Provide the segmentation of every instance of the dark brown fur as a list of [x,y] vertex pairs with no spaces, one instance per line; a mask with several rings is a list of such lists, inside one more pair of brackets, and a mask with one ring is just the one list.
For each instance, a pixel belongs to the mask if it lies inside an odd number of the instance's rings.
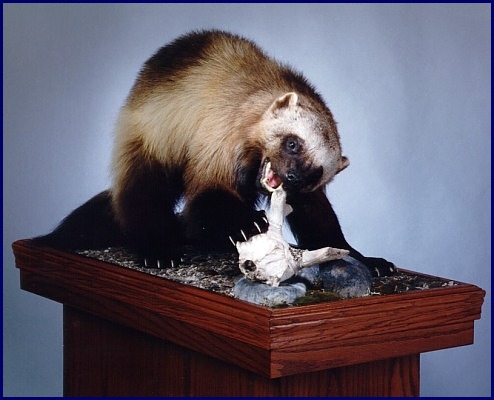
[[[145,63],[119,117],[113,156],[113,181],[111,190],[91,200],[66,219],[56,232],[75,232],[72,247],[80,247],[77,223],[82,215],[95,226],[85,230],[85,237],[98,230],[101,221],[108,225],[103,231],[113,233],[113,237],[93,244],[102,245],[120,240],[149,261],[162,263],[178,256],[183,245],[190,244],[211,250],[233,250],[230,240],[240,240],[267,228],[263,212],[255,210],[258,200],[266,194],[259,183],[268,159],[289,194],[288,200],[294,209],[288,220],[300,246],[311,249],[327,246],[345,248],[371,268],[379,267],[381,273],[392,265],[384,260],[366,258],[349,246],[342,233],[336,216],[325,194],[325,185],[340,171],[348,165],[348,160],[341,155],[341,147],[335,121],[323,99],[301,74],[271,59],[251,41],[221,31],[204,31],[185,35],[162,48]],[[92,217],[95,207],[105,210],[107,217],[96,220]],[[186,201],[182,216],[173,211],[181,197]]]

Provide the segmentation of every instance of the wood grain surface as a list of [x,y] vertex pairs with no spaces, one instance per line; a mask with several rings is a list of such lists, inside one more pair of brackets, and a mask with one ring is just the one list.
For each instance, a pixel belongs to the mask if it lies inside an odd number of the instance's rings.
[[[418,353],[473,343],[474,320],[479,318],[485,292],[474,285],[466,284],[414,292],[356,299],[281,309],[274,309],[255,305],[211,292],[73,254],[35,246],[28,239],[13,243],[14,251],[23,289],[54,300],[98,317],[170,342],[203,355],[227,362],[266,378],[277,378],[384,360],[386,368],[399,371],[404,360],[414,359]],[[397,365],[388,360],[401,359]]]
[[270,379],[231,364],[172,343],[68,307],[64,307],[64,396],[102,397],[113,396],[124,397],[179,396],[225,397],[247,396],[251,397],[266,396],[286,397],[291,396],[318,397],[341,396],[419,396],[419,356],[415,355],[349,366]]

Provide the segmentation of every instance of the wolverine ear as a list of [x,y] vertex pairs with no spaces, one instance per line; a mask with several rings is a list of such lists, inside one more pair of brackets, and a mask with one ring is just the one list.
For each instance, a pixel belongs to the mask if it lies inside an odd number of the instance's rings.
[[348,158],[344,156],[342,156],[340,160],[340,165],[339,169],[337,173],[341,172],[343,170],[347,167],[349,166],[350,162]]
[[277,114],[280,110],[296,106],[298,101],[298,95],[294,92],[289,92],[285,94],[276,99],[271,105],[269,109],[269,111],[273,113],[273,114]]

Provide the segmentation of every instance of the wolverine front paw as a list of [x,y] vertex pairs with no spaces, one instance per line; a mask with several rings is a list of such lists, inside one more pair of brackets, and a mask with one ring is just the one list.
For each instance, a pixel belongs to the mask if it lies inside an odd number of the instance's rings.
[[387,276],[395,274],[397,270],[396,266],[392,263],[382,258],[366,257],[363,262],[369,269],[373,277],[378,277]]
[[243,242],[248,240],[252,237],[258,234],[264,233],[268,230],[269,224],[265,212],[262,210],[255,212],[250,222],[240,227],[239,227],[228,236],[231,243],[235,246],[237,242]]
[[161,269],[176,268],[183,260],[183,253],[177,246],[177,250],[175,251],[163,253],[164,252],[139,252],[139,259],[140,263],[144,268],[153,269]]
[[143,257],[141,260],[141,264],[143,264],[145,268],[152,269],[163,269],[174,268],[178,266],[181,259],[179,258],[163,258],[147,257]]

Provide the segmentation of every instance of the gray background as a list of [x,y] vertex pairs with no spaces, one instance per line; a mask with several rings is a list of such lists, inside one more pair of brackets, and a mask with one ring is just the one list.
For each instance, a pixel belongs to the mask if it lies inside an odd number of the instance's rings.
[[4,377],[4,396],[55,396],[62,395],[62,305],[21,291],[10,245],[15,240],[47,232],[74,208],[109,185],[109,163],[114,121],[141,65],[159,46],[192,29],[215,27],[240,33],[258,42],[271,55],[303,72],[327,100],[338,122],[344,151],[352,163],[329,187],[329,195],[350,243],[367,255],[383,256],[404,268],[475,284],[488,291],[481,320],[475,323],[475,345],[423,354],[421,366],[421,394],[425,396],[490,396],[490,366],[490,227],[491,63],[491,4],[455,5],[369,5],[299,4],[147,5],[125,4],[21,5],[3,4],[4,40],[4,143],[4,274]]

